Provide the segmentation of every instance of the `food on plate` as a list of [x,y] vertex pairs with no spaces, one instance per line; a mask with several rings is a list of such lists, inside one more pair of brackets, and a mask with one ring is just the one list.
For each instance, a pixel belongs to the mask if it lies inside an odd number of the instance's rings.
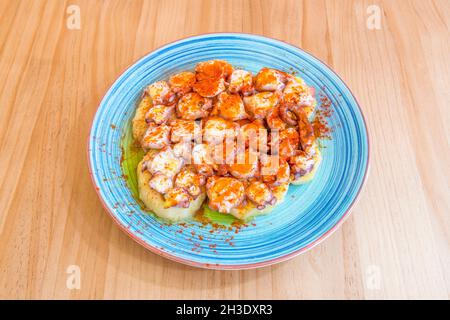
[[167,80],[160,79],[145,88],[132,122],[133,137],[146,153],[137,168],[139,196],[146,207],[160,217],[172,221],[192,218],[204,205],[220,213],[230,215],[242,220],[269,212],[283,201],[290,185],[307,183],[313,179],[322,159],[313,119],[317,105],[314,89],[308,86],[300,77],[272,68],[263,68],[255,74],[246,70],[236,69],[226,61],[211,60],[198,63],[194,70],[187,70],[173,75]]

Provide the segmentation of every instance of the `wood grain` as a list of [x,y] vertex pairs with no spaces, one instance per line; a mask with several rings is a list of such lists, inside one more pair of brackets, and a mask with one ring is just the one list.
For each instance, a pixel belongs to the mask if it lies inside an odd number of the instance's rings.
[[[421,298],[449,299],[450,293],[450,58],[450,4],[447,0],[387,1],[240,1],[199,0],[185,1],[24,1],[0,0],[0,181],[0,298],[59,298],[68,299],[91,298],[122,298],[155,299],[176,298],[213,299],[236,298],[279,299],[342,298],[346,299]],[[287,262],[257,270],[224,272],[195,269],[166,260],[145,250],[119,230],[104,211],[91,184],[86,160],[86,144],[91,121],[102,96],[120,73],[138,58],[159,46],[186,36],[221,31],[255,33],[283,40],[303,48],[325,61],[341,75],[359,100],[367,119],[371,141],[371,161],[370,176],[350,219],[326,241],[312,250]],[[382,9],[381,30],[369,30],[366,26],[367,6],[376,4]],[[66,27],[67,5],[79,5],[81,12],[81,30],[71,30]],[[78,264],[81,271],[81,288],[72,290],[66,288],[67,267]]]

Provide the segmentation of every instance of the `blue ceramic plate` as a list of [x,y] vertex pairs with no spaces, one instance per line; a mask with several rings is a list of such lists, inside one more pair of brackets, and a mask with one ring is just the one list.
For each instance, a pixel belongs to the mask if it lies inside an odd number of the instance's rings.
[[[358,104],[350,91],[340,78],[322,62],[298,48],[276,40],[254,35],[225,33],[196,36],[175,42],[150,53],[128,68],[111,87],[101,102],[93,122],[89,142],[89,159],[92,178],[101,200],[115,222],[135,240],[153,252],[176,261],[195,266],[220,269],[238,269],[259,267],[283,261],[309,249],[328,236],[343,222],[362,187],[368,167],[369,148],[365,122]],[[167,224],[142,209],[136,198],[136,181],[131,163],[142,155],[128,151],[130,123],[143,88],[147,85],[182,70],[193,69],[198,62],[212,59],[225,59],[235,66],[256,72],[263,67],[270,67],[289,72],[297,72],[310,86],[314,86],[317,94],[323,93],[331,100],[334,113],[329,121],[333,128],[332,139],[323,141],[323,161],[313,181],[306,185],[298,186],[291,185],[285,201],[270,214],[258,217],[237,232],[235,227],[219,228],[193,221],[186,224]]]

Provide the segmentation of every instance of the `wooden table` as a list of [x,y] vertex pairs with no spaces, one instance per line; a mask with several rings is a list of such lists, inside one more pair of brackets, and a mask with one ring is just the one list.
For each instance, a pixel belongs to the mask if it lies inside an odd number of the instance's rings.
[[[0,0],[0,298],[156,298],[233,299],[256,298],[278,299],[311,298],[449,298],[450,288],[450,124],[450,1],[440,1],[319,1],[87,1],[24,1]],[[157,47],[181,38],[202,33],[224,31],[254,33],[276,38],[300,46],[325,61],[341,75],[359,100],[368,122],[372,147],[369,179],[352,214],[340,230],[314,249],[285,263],[256,270],[223,272],[197,269],[172,262],[150,253],[125,235],[106,214],[91,184],[86,157],[86,144],[92,118],[105,92],[123,70],[137,59]],[[80,271],[79,290],[72,277]],[[381,12],[379,29],[377,23],[377,9]]]

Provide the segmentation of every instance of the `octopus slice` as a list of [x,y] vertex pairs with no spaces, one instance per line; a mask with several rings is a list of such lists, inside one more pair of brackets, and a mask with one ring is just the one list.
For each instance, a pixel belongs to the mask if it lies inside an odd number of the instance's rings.
[[279,94],[276,92],[261,92],[244,98],[244,103],[247,110],[252,116],[255,119],[263,119],[267,116],[268,112],[278,104],[279,100]]
[[268,133],[266,129],[262,120],[254,120],[253,122],[247,123],[241,126],[238,133],[238,149],[242,149],[244,146],[250,148],[255,151],[267,152],[267,139]]
[[248,71],[242,70],[234,70],[230,77],[229,78],[229,85],[228,89],[230,93],[237,93],[241,92],[244,96],[246,96],[250,94],[254,91],[252,74]]
[[[289,162],[294,179],[296,179],[303,176],[307,174],[313,170],[315,164],[314,157],[314,152],[307,152],[300,150],[294,155],[294,156],[289,159]],[[315,150],[314,148],[310,150]]]
[[286,123],[291,126],[295,126],[298,125],[296,116],[292,111],[293,108],[295,108],[295,105],[287,103],[283,101],[278,105],[280,119],[284,121]]
[[315,140],[314,129],[312,125],[309,121],[306,112],[302,109],[296,109],[295,113],[298,119],[300,142],[301,149],[306,152],[310,152],[309,151],[314,144]]
[[170,87],[167,82],[162,80],[163,81],[158,81],[148,86],[147,87],[144,92],[144,95],[149,95],[151,98],[154,105],[162,104],[167,105],[171,104],[174,102],[175,98],[175,94],[171,91]]
[[185,163],[190,163],[191,159],[191,157],[192,145],[190,141],[181,141],[179,142],[172,145],[172,146],[174,154],[178,157],[184,159]]
[[188,192],[195,200],[201,192],[202,191],[201,186],[205,184],[205,178],[201,175],[194,171],[194,169],[190,167],[184,167],[177,175],[175,179],[175,187],[181,187],[188,191]]
[[168,190],[168,191],[164,196],[165,200],[164,207],[166,208],[175,207],[188,208],[192,199],[188,192],[185,188],[179,187],[175,187],[173,188]]
[[258,154],[250,149],[248,149],[243,152],[239,153],[236,158],[236,163],[228,165],[228,172],[235,177],[239,179],[248,179],[254,177],[258,172]]
[[145,149],[161,149],[169,145],[170,142],[169,139],[171,128],[165,124],[159,126],[151,125],[147,130],[141,142],[142,147]]
[[153,189],[161,194],[165,194],[170,189],[173,187],[173,179],[159,172],[155,172],[157,173],[153,174],[149,182],[149,186]]
[[198,173],[207,176],[211,176],[214,172],[213,166],[214,162],[213,160],[210,146],[206,144],[196,144],[192,150],[192,161]]
[[217,103],[216,101],[215,108],[219,115],[228,120],[235,121],[242,120],[248,118],[243,101],[239,94],[231,94],[223,92],[218,95]]
[[233,163],[237,153],[237,147],[236,143],[234,139],[227,139],[221,143],[217,144],[213,144],[209,146],[211,151],[211,156],[215,165],[214,167],[217,171],[218,166],[216,165],[229,164]]
[[[314,129],[312,125],[308,119],[308,115],[302,105],[285,105],[287,111],[295,116],[295,123],[298,127],[298,130],[300,142],[300,148],[304,151],[308,151],[314,143],[315,141]],[[281,113],[281,108],[280,111]]]
[[234,178],[228,177],[214,177],[213,179],[209,178],[207,184],[207,193],[209,200],[209,207],[222,213],[230,213],[231,209],[232,209],[240,205],[243,201],[245,197],[245,190],[244,186],[242,182]]
[[283,95],[284,101],[288,102],[286,103],[298,104],[298,99],[300,95],[305,93],[307,89],[307,88],[302,79],[296,77],[292,77],[292,78],[288,80],[285,87],[283,91]]
[[145,115],[145,119],[147,123],[149,123],[154,122],[154,123],[159,125],[165,123],[174,115],[175,105],[168,106],[164,105],[154,105],[149,109]]
[[306,113],[308,117],[312,114],[317,103],[315,97],[315,91],[313,87],[309,87],[300,79],[294,77],[288,81],[286,86],[283,91],[283,100],[286,104],[291,105],[302,106]]
[[212,107],[212,103],[210,99],[202,97],[202,96],[195,92],[190,92],[192,93],[188,93],[181,97],[177,104],[177,113],[180,118],[187,120],[194,120],[208,116],[209,109]]
[[232,74],[233,68],[228,62],[220,60],[210,60],[208,61],[200,62],[195,69],[197,80],[201,81],[207,79],[217,79],[221,78],[226,79]]
[[[272,154],[277,154],[281,157],[286,159],[294,155],[295,151],[299,149],[299,144],[300,140],[298,131],[294,128],[291,127],[286,129],[279,132],[278,142],[278,146],[271,140],[271,150]],[[278,151],[277,153],[276,147],[278,147]]]
[[215,170],[216,174],[219,176],[228,176],[228,168],[226,164],[219,164],[221,165],[216,165]]
[[196,164],[213,164],[213,160],[212,156],[211,147],[207,144],[203,143],[201,144],[195,144],[192,150],[192,155],[193,163]]
[[266,119],[267,124],[270,129],[282,130],[286,129],[287,124],[280,117],[279,110],[279,106],[276,106],[270,110],[267,114]]
[[155,155],[154,155],[152,159],[147,162],[146,167],[149,172],[153,174],[160,173],[170,178],[174,177],[181,169],[184,164],[184,160],[181,158],[176,156],[173,151],[170,147],[166,147]]
[[181,96],[191,91],[192,90],[192,86],[195,84],[196,80],[196,76],[194,73],[190,72],[181,72],[170,77],[169,82],[169,84],[173,92]]
[[267,185],[260,181],[253,181],[246,187],[245,192],[247,198],[251,200],[257,207],[257,209],[262,210],[268,205],[274,205],[277,200],[270,189]]
[[203,97],[210,98],[212,98],[216,96],[222,92],[226,89],[225,81],[222,77],[217,79],[208,79],[200,80],[193,85],[193,90]]
[[255,86],[256,90],[261,91],[277,91],[282,90],[285,86],[286,74],[278,70],[267,68],[262,68],[258,73],[255,78]]
[[261,167],[260,173],[262,181],[272,186],[278,186],[282,184],[288,183],[290,180],[290,166],[286,160],[275,155],[267,155],[260,158],[260,169]]
[[216,144],[221,143],[225,140],[235,138],[237,134],[237,125],[233,122],[220,117],[214,116],[208,119],[205,123],[203,129],[203,140],[211,144]]
[[213,176],[214,173],[214,169],[212,165],[206,164],[196,164],[195,167],[198,173],[205,177],[208,177]]
[[194,140],[201,135],[201,129],[200,124],[193,120],[176,119],[169,122],[170,127],[172,128],[171,133],[171,142],[176,143],[182,141],[189,141]]

